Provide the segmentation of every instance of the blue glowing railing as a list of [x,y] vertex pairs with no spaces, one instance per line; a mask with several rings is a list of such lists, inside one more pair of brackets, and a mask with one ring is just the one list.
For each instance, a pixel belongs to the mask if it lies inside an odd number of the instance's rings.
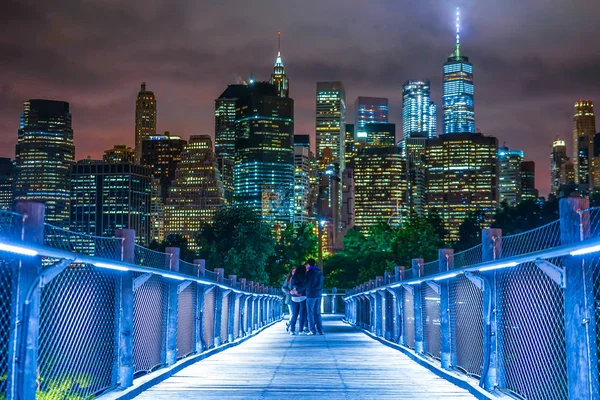
[[521,398],[545,400],[586,398],[598,400],[600,395],[600,208],[579,207],[583,199],[561,199],[561,219],[530,231],[502,238],[501,230],[484,230],[482,244],[454,255],[451,250],[440,250],[440,259],[426,263],[416,258],[411,269],[398,268],[381,284],[377,280],[366,282],[349,291],[346,297],[346,320],[398,345],[430,365],[437,364],[440,371],[456,371],[476,379],[471,383],[492,392],[501,391]]
[[202,259],[191,263],[173,257],[173,253],[162,253],[128,242],[127,236],[110,238],[85,235],[33,220],[31,216],[0,210],[0,398],[42,398],[47,399],[90,398],[114,388],[124,388],[131,385],[133,378],[173,364],[179,360],[258,332],[260,328],[281,318],[282,304],[279,290],[242,279],[225,279],[223,270],[208,271]]

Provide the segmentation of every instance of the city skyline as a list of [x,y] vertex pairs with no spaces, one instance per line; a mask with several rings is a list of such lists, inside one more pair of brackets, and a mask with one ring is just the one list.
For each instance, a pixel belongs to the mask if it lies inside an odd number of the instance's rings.
[[[454,43],[454,7],[461,6],[462,24],[461,48],[474,64],[477,89],[477,127],[513,147],[525,150],[525,158],[536,161],[538,187],[544,196],[550,188],[548,153],[557,134],[568,139],[572,126],[572,105],[578,99],[600,100],[599,57],[588,50],[593,44],[583,38],[599,37],[594,17],[600,10],[600,5],[586,3],[547,7],[535,1],[520,6],[427,2],[420,5],[391,5],[376,1],[367,8],[351,1],[343,8],[308,3],[300,7],[278,5],[270,9],[269,2],[254,6],[252,10],[227,8],[227,16],[217,6],[193,10],[191,5],[160,9],[162,3],[140,9],[135,4],[120,6],[87,5],[87,12],[80,2],[63,2],[51,13],[38,5],[34,13],[27,2],[11,3],[1,18],[5,29],[11,29],[11,40],[0,43],[3,53],[10,55],[0,69],[7,81],[1,82],[0,103],[1,156],[13,157],[18,120],[23,101],[32,98],[49,98],[71,102],[77,160],[90,156],[101,159],[102,152],[116,144],[133,145],[134,101],[140,83],[146,81],[158,99],[158,132],[168,130],[187,139],[191,134],[213,133],[214,99],[238,76],[268,80],[277,48],[273,37],[281,30],[286,72],[292,81],[290,96],[296,100],[296,134],[309,133],[314,141],[314,89],[317,81],[340,80],[345,84],[349,104],[358,96],[389,97],[390,121],[400,126],[402,83],[409,79],[430,79],[433,101],[441,105],[441,67]],[[340,14],[339,22],[326,26],[326,14],[335,10]],[[127,32],[110,26],[109,20],[128,22]],[[52,62],[47,65],[32,62],[41,55]],[[260,18],[263,24],[245,23],[244,14],[250,21]],[[347,24],[360,14],[360,24]],[[544,24],[534,23],[543,11]],[[223,21],[237,21],[236,30]],[[398,43],[397,37],[410,38],[404,43]],[[193,15],[203,15],[196,25]],[[36,31],[35,41],[26,31]],[[406,56],[417,54],[408,64]],[[11,20],[25,21],[16,26]]]

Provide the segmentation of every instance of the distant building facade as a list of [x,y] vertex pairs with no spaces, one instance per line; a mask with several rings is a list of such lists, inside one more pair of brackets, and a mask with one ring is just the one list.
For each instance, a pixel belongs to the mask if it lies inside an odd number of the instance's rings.
[[136,233],[136,242],[142,245],[149,245],[150,218],[151,172],[149,168],[130,163],[109,163],[97,160],[82,160],[73,165],[71,172],[71,196],[70,229],[76,232],[97,236],[113,237],[116,229],[134,229]]
[[142,142],[144,138],[156,135],[157,113],[157,105],[155,96],[153,92],[146,90],[146,84],[145,82],[141,84],[140,92],[138,94],[136,102],[135,125],[135,161],[139,164],[141,160],[142,148]]
[[68,228],[70,219],[69,206],[71,193],[70,188],[70,173],[74,160],[75,149],[73,142],[72,118],[69,108],[69,103],[61,101],[32,99],[25,102],[18,133],[18,141],[16,146],[14,200],[19,201],[26,200],[42,202],[46,205],[46,222],[62,228]]

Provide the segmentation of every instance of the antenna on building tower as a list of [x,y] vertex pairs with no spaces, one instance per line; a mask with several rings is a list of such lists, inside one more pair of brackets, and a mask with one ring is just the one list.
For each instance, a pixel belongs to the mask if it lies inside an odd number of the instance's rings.
[[456,57],[460,57],[460,10],[458,7],[456,10],[456,48],[455,53]]

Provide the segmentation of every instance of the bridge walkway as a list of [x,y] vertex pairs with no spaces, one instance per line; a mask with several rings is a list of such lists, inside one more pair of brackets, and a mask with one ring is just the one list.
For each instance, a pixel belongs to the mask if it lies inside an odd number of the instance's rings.
[[325,336],[289,336],[285,331],[283,322],[277,323],[259,335],[237,346],[195,363],[136,397],[141,400],[214,399],[296,399],[300,400],[321,399],[394,399],[447,399],[474,399],[470,393],[441,378],[413,361],[407,356],[374,340],[341,321],[339,316],[324,316]]

